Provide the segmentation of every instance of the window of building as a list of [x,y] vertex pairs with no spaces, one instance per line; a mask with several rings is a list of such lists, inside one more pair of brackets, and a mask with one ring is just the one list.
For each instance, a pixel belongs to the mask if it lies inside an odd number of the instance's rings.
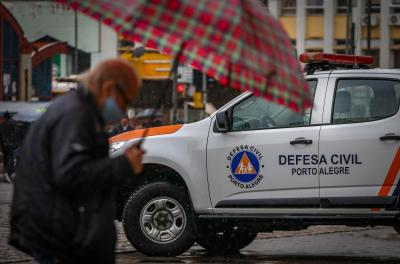
[[337,54],[345,54],[346,52],[346,45],[347,43],[346,39],[335,39],[334,47],[334,51],[333,52]]
[[281,5],[281,14],[284,15],[296,15],[296,0],[282,0]]
[[312,47],[310,48],[306,48],[306,52],[311,52],[309,53],[314,52],[323,52],[323,48],[316,47]]
[[335,49],[334,52],[336,54],[346,54],[346,50],[344,49]]
[[307,13],[308,15],[319,14],[323,14],[323,0],[307,0],[306,3],[306,7]]
[[309,8],[319,8],[323,7],[323,0],[307,0],[306,3],[306,7]]
[[[380,0],[371,0],[371,13],[380,13]],[[366,1],[365,6],[365,13],[368,13],[368,1]]]
[[[348,10],[348,5],[350,0],[337,0],[337,14],[347,14]],[[352,2],[352,6],[355,7],[356,5],[356,1],[352,0],[351,0]]]
[[400,50],[393,50],[393,67],[396,68],[400,68]]
[[390,9],[392,14],[399,14],[400,12],[400,0],[392,0],[390,4]]
[[385,118],[393,115],[398,111],[400,99],[400,81],[377,79],[355,79],[347,80],[338,80],[335,96],[334,107],[332,119],[332,123],[349,123],[373,121]]
[[400,14],[400,7],[394,7],[390,8],[390,13],[393,14]]
[[50,58],[46,60],[45,60],[38,65],[33,67],[32,72],[32,81],[33,97],[36,97],[40,99],[50,99],[51,97],[51,92],[52,70],[52,59]]
[[[346,39],[337,39],[335,40],[334,53],[339,54],[348,54],[347,47],[348,49],[348,44]],[[350,42],[350,50],[352,49],[351,44]],[[352,52],[350,51],[349,51],[350,53]]]
[[347,44],[347,40],[345,39],[336,39],[336,45],[346,45]]
[[8,21],[1,19],[0,26],[3,33],[3,38],[1,39],[2,57],[1,67],[2,71],[3,93],[3,100],[12,100],[13,98],[18,96],[19,70],[19,38],[16,32]]
[[[233,112],[233,130],[236,131],[251,130],[275,128],[281,128],[305,126],[310,125],[311,120],[312,108],[307,109],[304,113],[295,112],[286,106],[283,106],[270,101],[267,101],[261,97],[251,96],[234,107]],[[317,80],[308,80],[309,88],[313,96],[317,85]]]
[[393,6],[400,7],[400,0],[391,0],[391,2],[390,6]]

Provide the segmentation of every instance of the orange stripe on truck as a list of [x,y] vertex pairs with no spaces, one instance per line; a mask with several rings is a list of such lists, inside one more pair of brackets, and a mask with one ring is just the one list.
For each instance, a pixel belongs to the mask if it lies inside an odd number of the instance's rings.
[[398,172],[400,168],[400,146],[399,148],[394,159],[388,172],[384,182],[379,192],[378,196],[388,196],[389,193],[393,185],[396,178]]
[[[393,185],[400,167],[400,146],[393,161],[387,173],[387,175],[383,184],[378,194],[378,196],[383,197],[388,196],[389,193]],[[377,212],[378,211],[382,211],[382,209],[378,208],[371,208],[371,211]]]
[[[110,138],[108,143],[112,143],[120,141],[125,141],[134,139],[139,138],[143,136],[144,129],[138,129],[140,130],[136,130],[125,132]],[[169,125],[171,126],[166,126],[149,128],[149,130],[147,134],[147,136],[155,136],[160,135],[171,134],[176,132],[183,126],[181,125]]]

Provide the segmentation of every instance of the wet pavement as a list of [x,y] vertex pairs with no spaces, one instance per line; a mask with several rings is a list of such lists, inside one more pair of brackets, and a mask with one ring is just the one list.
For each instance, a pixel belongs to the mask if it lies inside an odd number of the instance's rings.
[[266,256],[260,256],[240,254],[235,256],[225,257],[208,256],[194,257],[164,258],[149,258],[131,254],[125,254],[118,256],[117,263],[121,264],[134,263],[168,263],[172,264],[185,263],[212,263],[251,264],[255,263],[266,264],[396,264],[400,263],[399,260],[372,259],[370,258],[355,258],[339,256],[328,256],[330,257],[318,256],[307,257],[301,256],[288,256],[284,257]]
[[[224,256],[209,255],[204,249],[196,245],[183,254],[177,257],[166,258],[148,257],[141,254],[131,247],[124,234],[121,225],[117,222],[118,237],[117,250],[117,263],[235,263],[263,263],[320,264],[353,263],[357,264],[378,263],[392,264],[396,263],[400,264],[400,236],[390,227],[361,228],[357,227],[333,226],[316,226],[305,230],[288,232],[284,231],[269,233],[261,233],[255,241],[236,255]],[[0,182],[0,263],[34,263],[31,257],[19,252],[7,245],[8,227],[8,215],[11,201],[12,185]]]
[[147,257],[137,252],[122,254],[118,256],[118,263],[210,263],[282,263],[301,264],[305,263],[316,264],[355,263],[359,264],[376,263],[384,263],[389,264],[400,263],[400,236],[392,228],[386,227],[378,227],[373,229],[314,234],[311,235],[306,233],[291,236],[262,239],[258,238],[254,242],[244,249],[239,254],[232,256],[212,256],[207,254],[201,247],[197,246],[192,247],[189,251],[175,258],[161,258]]

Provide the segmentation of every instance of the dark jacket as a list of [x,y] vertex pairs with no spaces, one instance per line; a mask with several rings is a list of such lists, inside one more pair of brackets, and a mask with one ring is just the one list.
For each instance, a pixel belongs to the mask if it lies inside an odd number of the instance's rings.
[[75,92],[71,92],[55,100],[39,120],[31,126],[22,148],[20,160],[18,165],[11,214],[11,223],[10,244],[24,251],[29,254],[32,248],[36,251],[55,256],[64,262],[75,263],[113,263],[116,237],[114,223],[116,207],[115,200],[115,189],[126,177],[131,175],[132,171],[128,159],[124,156],[113,158],[108,158],[108,144],[107,137],[103,130],[103,121],[91,95],[82,89]]

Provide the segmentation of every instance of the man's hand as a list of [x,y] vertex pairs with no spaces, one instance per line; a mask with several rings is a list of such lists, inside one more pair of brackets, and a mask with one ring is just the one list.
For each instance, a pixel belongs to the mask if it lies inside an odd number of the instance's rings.
[[125,150],[125,155],[128,159],[130,162],[132,169],[136,175],[140,174],[143,170],[143,168],[142,159],[145,152],[136,145],[134,145]]

